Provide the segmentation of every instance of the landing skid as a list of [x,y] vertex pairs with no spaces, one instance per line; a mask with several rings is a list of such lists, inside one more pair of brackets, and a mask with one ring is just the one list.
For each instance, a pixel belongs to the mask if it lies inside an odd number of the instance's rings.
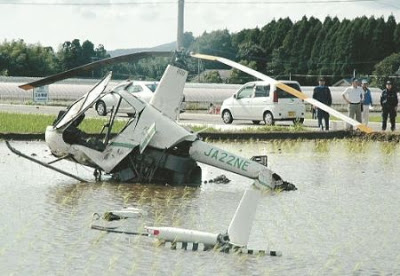
[[8,141],[5,141],[7,146],[11,151],[12,152],[17,155],[24,158],[48,168],[75,179],[81,182],[88,182],[88,181],[64,171],[49,164],[38,160],[29,156],[26,155],[17,150],[13,147],[12,147]]

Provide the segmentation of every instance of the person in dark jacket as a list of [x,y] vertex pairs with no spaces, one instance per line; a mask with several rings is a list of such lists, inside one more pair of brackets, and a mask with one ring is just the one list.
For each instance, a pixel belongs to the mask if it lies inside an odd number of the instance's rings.
[[391,81],[387,81],[386,84],[386,89],[383,90],[380,98],[380,102],[382,107],[382,130],[385,131],[387,126],[387,122],[388,116],[388,114],[390,118],[391,128],[392,131],[395,131],[398,100],[397,94],[395,90]]
[[[319,79],[319,84],[318,86],[314,88],[313,94],[313,98],[324,104],[328,106],[331,106],[332,102],[332,98],[330,89],[325,85],[325,81],[324,77]],[[322,119],[324,119],[325,125],[325,130],[329,131],[329,113],[328,113],[323,110],[316,107],[313,107],[316,109],[317,113],[318,123],[318,127],[322,130],[324,130],[324,127],[322,123]]]

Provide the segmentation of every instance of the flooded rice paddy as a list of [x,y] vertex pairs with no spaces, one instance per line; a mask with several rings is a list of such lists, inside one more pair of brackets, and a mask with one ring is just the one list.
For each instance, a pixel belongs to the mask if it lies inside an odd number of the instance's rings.
[[[0,142],[0,275],[9,275],[233,275],[400,275],[400,183],[400,146],[394,143],[353,141],[335,141],[216,143],[216,145],[247,157],[263,154],[268,155],[269,166],[286,180],[295,183],[298,191],[266,194],[258,207],[248,248],[276,250],[282,251],[283,257],[258,256],[176,250],[157,245],[151,238],[103,232],[90,229],[93,213],[114,210],[129,206],[143,209],[147,214],[144,218],[107,223],[98,222],[107,226],[119,226],[123,230],[136,230],[145,225],[173,226],[219,233],[225,232],[244,190],[251,184],[251,180],[207,166],[203,165],[203,180],[209,180],[224,173],[232,181],[228,184],[204,184],[198,189],[147,185],[119,184],[105,182],[83,184],[16,156],[7,149],[4,141]],[[17,149],[39,159],[48,161],[52,159],[44,142],[12,142]],[[63,169],[89,179],[93,179],[92,171],[68,162],[63,162]]]

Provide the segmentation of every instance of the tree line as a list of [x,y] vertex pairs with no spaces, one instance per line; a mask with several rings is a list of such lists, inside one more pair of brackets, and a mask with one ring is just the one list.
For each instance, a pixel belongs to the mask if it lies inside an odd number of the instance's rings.
[[[102,44],[95,48],[93,43],[87,40],[82,43],[77,39],[71,41],[65,41],[56,53],[52,47],[44,47],[39,44],[30,45],[25,43],[21,38],[20,40],[4,41],[0,46],[0,75],[13,76],[19,76],[40,77],[49,75],[64,71],[96,60],[103,59],[109,56]],[[99,77],[100,72],[95,72],[95,77]],[[89,73],[82,73],[83,76]],[[94,75],[90,72],[90,76]]]
[[[231,35],[227,30],[205,33],[194,41],[192,48],[202,53],[222,56],[233,59],[256,70],[279,79],[287,79],[291,77],[304,85],[314,85],[319,76],[325,76],[332,83],[344,78],[352,77],[354,73],[359,77],[369,77],[376,85],[381,85],[386,78],[393,75],[399,70],[400,62],[400,24],[396,23],[395,18],[391,16],[385,21],[383,17],[377,18],[363,16],[352,20],[327,17],[323,22],[313,17],[305,17],[294,23],[289,18],[274,20],[261,28],[247,29]],[[241,75],[234,80],[247,81],[249,77]],[[207,63],[207,67],[212,65]]]
[[[195,38],[191,32],[184,33],[184,46],[186,50],[225,57],[234,60],[261,72],[279,79],[296,79],[303,85],[315,85],[318,76],[325,76],[331,84],[343,78],[350,78],[354,73],[358,77],[369,77],[373,83],[379,86],[390,76],[400,73],[400,26],[392,15],[387,18],[361,17],[350,20],[346,19],[340,20],[336,17],[326,17],[323,22],[313,17],[308,18],[304,16],[301,20],[294,22],[288,18],[274,20],[261,28],[245,29],[236,33],[231,33],[225,29],[203,34]],[[103,45],[94,46],[88,39],[82,43],[77,39],[63,43],[56,52],[50,47],[44,47],[39,44],[29,45],[22,40],[4,41],[0,46],[0,75],[19,76],[46,76],[97,60],[109,57]],[[114,71],[114,78],[155,79],[160,78],[169,59],[164,58],[152,58],[131,64],[125,63],[114,65],[106,69]],[[254,78],[234,69],[227,79],[222,79],[216,70],[228,68],[223,65],[211,62],[187,59],[186,63],[190,78],[196,76],[205,69],[216,69],[203,77],[205,82],[218,82],[243,83]],[[81,77],[101,77],[105,71],[105,67],[89,73],[82,73]]]

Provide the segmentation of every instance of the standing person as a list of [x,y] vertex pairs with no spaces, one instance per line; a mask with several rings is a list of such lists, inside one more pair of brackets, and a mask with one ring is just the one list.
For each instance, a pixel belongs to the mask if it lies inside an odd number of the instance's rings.
[[[313,98],[324,104],[328,106],[331,106],[332,102],[332,98],[330,89],[325,85],[325,80],[323,77],[319,79],[319,84],[318,86],[314,88],[313,94]],[[325,126],[325,130],[329,131],[329,118],[330,114],[325,111],[316,107],[314,107],[317,113],[318,123],[318,127],[322,130],[324,130],[324,126],[322,123],[322,119],[324,119]]]
[[370,89],[368,87],[368,81],[365,79],[363,79],[362,82],[363,95],[363,99],[362,104],[363,104],[362,109],[362,120],[363,124],[368,125],[369,119],[369,114],[370,106],[372,106],[372,98]]
[[390,116],[391,130],[394,131],[395,129],[397,111],[398,99],[397,94],[395,90],[391,81],[387,81],[386,84],[386,89],[383,90],[380,98],[380,102],[382,107],[382,130],[384,131],[386,130],[388,115]]
[[316,108],[313,106],[311,106],[311,111],[312,119],[316,119],[317,118],[316,113]]
[[[350,87],[346,88],[344,92],[342,94],[343,99],[349,104],[349,114],[348,116],[353,119],[355,118],[358,122],[362,123],[361,112],[361,104],[363,93],[363,92],[362,88],[358,86],[358,81],[356,78],[352,78],[352,84]],[[351,125],[347,125],[347,129],[352,129]]]

